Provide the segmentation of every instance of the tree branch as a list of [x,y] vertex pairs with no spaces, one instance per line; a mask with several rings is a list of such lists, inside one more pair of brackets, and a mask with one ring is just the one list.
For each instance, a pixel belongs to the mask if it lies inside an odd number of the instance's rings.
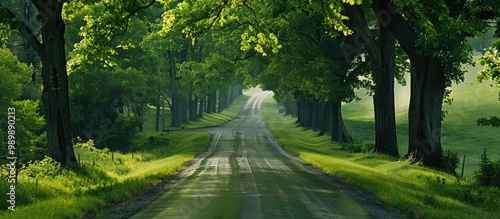
[[153,0],[146,5],[135,8],[134,7],[137,2],[137,0],[134,0],[133,4],[132,5],[133,10],[131,10],[129,14],[122,18],[120,23],[126,23],[125,25],[125,29],[124,29],[118,33],[114,33],[116,31],[113,31],[113,34],[111,37],[111,39],[103,44],[103,46],[107,46],[110,45],[113,40],[118,37],[123,35],[127,32],[130,25],[130,21],[129,23],[130,18],[131,18],[140,11],[146,9],[150,7],[155,3],[156,3],[156,0]]
[[[37,38],[33,32],[28,26],[26,22],[14,14],[12,11],[5,7],[3,3],[0,3],[0,10],[3,10],[7,19],[11,19],[9,23],[7,23],[10,27],[14,29],[18,29],[21,34],[30,44],[39,55],[39,56],[43,56],[43,45]],[[16,21],[20,22],[18,23],[20,24],[15,24]]]
[[[381,25],[385,25],[389,27],[393,35],[398,41],[402,49],[407,53],[409,57],[414,57],[416,50],[416,43],[418,36],[413,30],[410,26],[399,13],[395,12],[396,13],[390,13],[388,20],[382,20],[382,17],[377,16]],[[391,12],[388,7],[391,4],[389,0],[373,0],[372,6],[375,14],[381,14]]]

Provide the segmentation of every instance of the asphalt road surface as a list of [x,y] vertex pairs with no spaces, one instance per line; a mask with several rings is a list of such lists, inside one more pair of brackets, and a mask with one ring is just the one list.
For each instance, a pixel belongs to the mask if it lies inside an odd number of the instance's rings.
[[212,142],[210,148],[192,165],[183,174],[182,178],[170,188],[168,192],[131,218],[245,218],[251,219],[266,218],[392,218],[398,216],[380,205],[350,192],[346,188],[335,184],[314,172],[310,166],[283,151],[267,128],[261,111],[262,103],[265,97],[273,94],[270,92],[258,92],[251,97],[242,109],[238,118],[218,128],[209,129],[212,135]]

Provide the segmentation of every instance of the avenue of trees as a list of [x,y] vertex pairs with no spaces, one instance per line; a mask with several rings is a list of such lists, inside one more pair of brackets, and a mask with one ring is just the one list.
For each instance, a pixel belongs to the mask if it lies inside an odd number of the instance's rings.
[[[308,1],[290,0],[200,0],[196,1],[140,0],[117,1],[56,0],[24,1],[0,1],[0,29],[2,74],[2,109],[14,105],[37,125],[20,125],[32,141],[26,144],[68,166],[77,166],[71,138],[95,139],[98,145],[112,149],[126,148],[132,139],[122,137],[124,132],[143,131],[145,110],[154,107],[156,131],[179,126],[189,120],[195,120],[207,113],[219,112],[228,106],[241,91],[243,84],[274,91],[276,99],[283,103],[285,112],[296,116],[299,124],[330,135],[333,141],[348,142],[352,140],[344,124],[341,104],[357,100],[355,89],[367,88],[373,96],[375,121],[375,151],[436,167],[442,166],[441,123],[444,117],[442,106],[450,93],[450,85],[463,81],[465,70],[461,67],[472,62],[472,48],[467,39],[495,30],[500,20],[500,2],[496,0],[447,1],[331,0]],[[404,83],[404,73],[410,73],[409,139],[407,155],[398,154],[394,104],[394,82]],[[498,41],[483,54],[480,64],[486,67],[480,74],[480,80],[493,80],[500,84]],[[172,114],[171,124],[162,124],[160,116],[167,106]],[[499,126],[498,117],[478,119],[480,125]],[[491,37],[500,35],[498,30]]]

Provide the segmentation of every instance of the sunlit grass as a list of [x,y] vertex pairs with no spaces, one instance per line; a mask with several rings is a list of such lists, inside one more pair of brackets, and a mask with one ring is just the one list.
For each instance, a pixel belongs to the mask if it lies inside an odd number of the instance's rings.
[[315,132],[298,127],[295,123],[296,119],[278,114],[278,106],[269,96],[264,103],[264,115],[268,126],[284,149],[325,172],[339,177],[343,180],[354,185],[371,194],[404,216],[410,218],[494,218],[500,215],[499,205],[500,197],[500,190],[492,188],[479,188],[467,180],[459,182],[455,176],[431,169],[402,162],[388,156],[371,153],[350,153],[342,149],[341,145],[330,141],[328,136],[317,137]]
[[[102,209],[106,204],[119,202],[131,196],[145,187],[157,183],[162,179],[183,169],[183,163],[193,159],[198,154],[205,150],[209,141],[209,133],[193,132],[185,133],[179,132],[165,136],[160,133],[155,133],[157,137],[164,137],[169,139],[169,144],[156,144],[152,146],[144,146],[132,153],[107,152],[106,150],[100,150],[86,143],[75,147],[75,153],[80,155],[80,161],[83,167],[73,171],[69,171],[54,176],[42,174],[36,177],[30,177],[25,173],[21,172],[19,177],[16,212],[6,211],[5,203],[1,204],[0,218],[33,218],[34,214],[38,218],[82,218],[86,212]],[[138,142],[147,142],[152,133],[144,133]],[[1,181],[0,186],[3,190],[6,185],[5,181]]]

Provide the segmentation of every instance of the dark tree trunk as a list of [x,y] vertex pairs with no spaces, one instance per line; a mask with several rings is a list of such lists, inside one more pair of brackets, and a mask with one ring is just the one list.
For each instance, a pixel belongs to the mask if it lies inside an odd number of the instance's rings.
[[207,102],[207,113],[212,113],[216,112],[217,95],[217,92],[215,91],[208,95]]
[[181,109],[180,107],[179,112],[181,116],[181,123],[187,123],[188,121],[189,99],[184,97],[182,98],[181,99]]
[[302,94],[299,94],[299,98],[297,106],[297,123],[301,126],[305,125],[304,124],[303,122],[304,114],[304,99]]
[[305,110],[304,126],[310,128],[312,128],[313,112],[313,106],[312,102],[308,97],[307,100],[304,102],[306,103],[304,112]]
[[[403,157],[411,158],[412,162],[422,161],[425,165],[440,167],[442,158],[441,137],[442,104],[446,85],[443,71],[440,67],[440,60],[418,53],[417,44],[419,36],[401,14],[393,12],[388,20],[381,19],[380,22],[388,27],[410,59],[411,63],[411,88],[410,105],[408,114],[409,126],[409,144],[408,153]],[[388,11],[391,4],[389,0],[378,0],[373,2],[373,7],[376,13],[384,11]]]
[[320,118],[319,119],[320,114],[318,104],[319,106],[319,101],[316,99],[315,99],[310,102],[312,102],[311,111],[311,117],[312,115],[311,122],[311,128],[316,131],[317,130],[319,126],[319,122]]
[[332,116],[331,133],[332,141],[341,142],[350,142],[351,140],[347,132],[347,130],[344,123],[341,111],[341,102],[333,102],[332,105]]
[[318,136],[320,136],[324,135],[328,128],[329,123],[328,118],[329,104],[328,104],[323,101],[322,101],[319,108],[320,110],[320,112],[318,113],[320,125],[319,123],[319,131]]
[[[379,13],[380,32],[378,46],[375,36],[369,28],[363,11],[360,6],[347,6],[346,9],[348,15],[352,21],[351,27],[355,30],[355,35],[364,40],[356,45],[354,41],[349,44],[355,44],[355,48],[350,50],[347,54],[351,59],[357,50],[364,47],[368,53],[373,70],[373,76],[375,84],[375,94],[373,98],[374,104],[375,124],[375,152],[387,154],[398,157],[398,148],[396,135],[395,122],[394,97],[394,76],[395,40],[387,26],[384,14],[389,11],[385,9],[384,13]],[[379,9],[377,1],[373,1],[373,8],[377,13]],[[351,41],[356,38],[350,38]]]
[[[45,14],[44,18],[46,19],[42,28],[42,34],[43,44],[39,45],[38,50],[42,63],[42,75],[44,88],[42,94],[42,100],[44,104],[47,134],[48,155],[57,161],[61,162],[61,166],[76,166],[78,165],[74,152],[71,140],[70,131],[70,116],[69,109],[68,80],[66,67],[65,44],[64,38],[65,26],[61,14],[63,3],[59,3],[54,1],[47,2],[38,2],[41,4],[49,4],[52,11],[48,12],[43,8],[48,5],[35,5],[38,11]],[[48,16],[46,13],[52,13]]]
[[172,97],[171,105],[170,109],[171,113],[171,126],[173,127],[177,127],[179,124],[180,126],[180,121],[181,119],[179,113],[180,104],[179,97]]
[[404,157],[410,158],[415,162],[422,161],[424,164],[432,166],[439,166],[441,162],[442,151],[441,144],[442,103],[445,90],[445,84],[444,75],[441,71],[438,59],[426,57],[424,58],[420,57],[412,60],[411,85],[411,90],[409,114],[409,145],[408,154]]
[[374,103],[375,125],[375,152],[387,154],[395,157],[399,157],[397,143],[394,100],[394,79],[395,57],[395,39],[386,27],[382,26],[379,38],[380,58],[373,60],[372,62],[377,60],[380,63],[371,63],[374,67],[373,73],[375,85],[375,94],[373,97]]
[[219,91],[219,95],[218,108],[218,113],[220,113],[225,109],[227,108],[228,98],[228,92],[226,91]]
[[189,101],[189,120],[197,120],[198,116],[198,111],[197,113],[198,108],[197,103],[198,105],[198,98],[196,97]]

